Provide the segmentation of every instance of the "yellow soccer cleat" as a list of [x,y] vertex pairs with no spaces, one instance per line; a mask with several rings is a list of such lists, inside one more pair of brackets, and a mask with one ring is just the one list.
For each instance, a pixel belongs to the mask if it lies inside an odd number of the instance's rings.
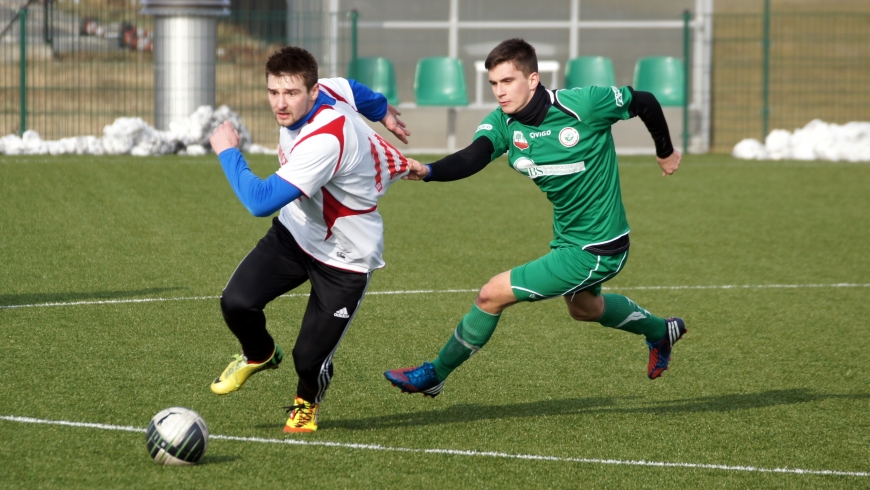
[[246,358],[242,355],[233,355],[234,359],[223,372],[211,385],[211,390],[216,394],[223,395],[234,391],[240,388],[250,376],[262,370],[269,369],[275,369],[279,367],[284,355],[280,347],[276,344],[275,349],[272,355],[267,361],[256,364],[249,364]]
[[320,404],[308,402],[297,396],[294,401],[294,405],[288,407],[284,407],[290,415],[283,430],[286,433],[297,433],[312,432],[316,431],[318,427],[317,423],[318,419]]

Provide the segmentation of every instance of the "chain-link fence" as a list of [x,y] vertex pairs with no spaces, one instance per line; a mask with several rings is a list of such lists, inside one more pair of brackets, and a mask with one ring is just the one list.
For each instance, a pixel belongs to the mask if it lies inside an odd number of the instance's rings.
[[870,103],[865,86],[870,74],[870,12],[796,12],[787,10],[788,5],[781,5],[766,11],[747,13],[717,13],[714,18],[712,105],[713,109],[713,151],[729,152],[742,138],[755,138],[761,140],[773,129],[793,130],[815,119],[841,124],[852,121],[870,121]]
[[[684,57],[684,33],[679,26],[682,12],[709,0],[627,0],[616,3],[604,0],[538,0],[532,10],[526,2],[443,0],[410,4],[400,0],[232,0],[229,16],[217,18],[215,104],[226,105],[242,116],[256,143],[274,147],[276,128],[264,94],[263,64],[270,53],[286,43],[304,46],[319,58],[322,76],[345,75],[354,48],[360,57],[384,56],[393,61],[399,101],[414,103],[414,74],[417,61],[428,56],[452,56],[462,59],[471,107],[460,115],[457,134],[469,138],[482,116],[494,105],[492,95],[475,66],[499,40],[520,36],[535,44],[540,59],[560,62],[557,72],[540,74],[545,85],[563,87],[567,60],[579,56],[602,56],[612,59],[616,85],[632,85],[635,62],[644,56]],[[693,32],[689,92],[695,113],[688,126],[695,133],[708,130],[712,151],[729,152],[743,137],[763,138],[768,130],[800,128],[814,118],[837,123],[870,119],[870,107],[862,90],[870,68],[870,3],[845,0],[765,0],[717,2],[711,29]],[[0,38],[0,136],[34,128],[45,140],[80,135],[101,135],[103,127],[119,117],[140,117],[150,124],[155,124],[154,17],[141,14],[142,5],[135,0],[37,0],[29,2],[23,22],[15,22]],[[415,127],[417,144],[441,126],[442,113],[434,109],[405,109]],[[27,0],[0,0],[0,28],[7,26]],[[351,39],[350,9],[359,11],[358,38]],[[710,49],[711,55],[699,65],[697,49]],[[680,137],[678,108],[671,108],[677,121],[671,135]],[[706,124],[697,122],[702,109],[707,111]],[[710,18],[692,16],[696,27]],[[477,83],[485,84],[478,99]],[[638,27],[640,20],[654,27]],[[709,75],[709,91],[702,82]]]
[[[27,5],[26,0],[0,0],[0,27],[12,24],[0,40],[0,135],[19,133],[24,129],[35,129],[45,140],[81,135],[101,135],[104,126],[121,117],[140,117],[151,125],[155,125],[154,28],[154,16],[141,15],[142,7],[138,2],[125,0],[35,1]],[[265,94],[263,65],[270,53],[290,41],[318,53],[323,50],[323,14],[301,3],[297,12],[289,12],[285,0],[262,1],[234,0],[230,16],[218,18],[215,78],[215,104],[228,106],[242,116],[255,141],[274,147],[276,127]],[[337,40],[342,63],[347,64],[347,28],[342,28],[331,38]]]

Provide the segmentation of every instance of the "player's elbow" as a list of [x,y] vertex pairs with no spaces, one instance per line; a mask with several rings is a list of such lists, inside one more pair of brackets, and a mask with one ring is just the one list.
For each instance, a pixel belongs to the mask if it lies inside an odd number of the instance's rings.
[[260,205],[249,205],[245,207],[253,216],[258,217],[268,217],[278,210],[270,206]]

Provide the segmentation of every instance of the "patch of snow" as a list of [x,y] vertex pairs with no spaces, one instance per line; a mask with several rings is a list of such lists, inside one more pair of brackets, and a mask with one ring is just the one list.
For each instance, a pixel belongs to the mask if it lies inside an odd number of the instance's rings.
[[735,146],[732,152],[733,157],[744,159],[760,159],[780,160],[784,159],[865,162],[870,161],[870,122],[851,122],[844,125],[829,123],[816,119],[808,123],[805,127],[796,129],[793,133],[780,129],[773,130],[765,139],[764,144],[754,139],[744,139]]
[[28,130],[22,136],[10,135],[0,137],[0,154],[13,155],[40,155],[44,154],[59,155],[73,154],[82,155],[115,155],[152,156],[170,154],[203,155],[211,152],[209,137],[217,126],[228,120],[240,135],[239,147],[243,152],[266,153],[274,153],[264,147],[252,144],[252,137],[240,116],[224,105],[215,110],[209,106],[201,106],[187,118],[170,123],[168,131],[157,130],[138,117],[120,117],[111,124],[104,127],[102,137],[88,136],[80,136],[51,141],[43,141],[36,131]]

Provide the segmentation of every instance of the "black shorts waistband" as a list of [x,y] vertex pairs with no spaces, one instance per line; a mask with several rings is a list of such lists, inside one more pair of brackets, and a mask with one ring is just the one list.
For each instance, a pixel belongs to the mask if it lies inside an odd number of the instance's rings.
[[629,235],[626,234],[611,241],[599,244],[589,245],[583,248],[584,250],[597,255],[610,256],[617,255],[629,249],[630,244]]

